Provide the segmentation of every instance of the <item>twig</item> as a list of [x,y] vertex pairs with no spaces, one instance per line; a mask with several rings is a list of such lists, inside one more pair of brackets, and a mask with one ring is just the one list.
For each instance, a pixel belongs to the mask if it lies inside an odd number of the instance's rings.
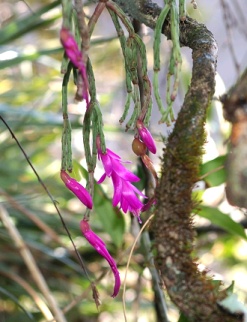
[[62,241],[55,231],[51,228],[38,217],[33,213],[24,207],[20,204],[12,197],[4,191],[1,188],[0,191],[0,195],[4,196],[7,200],[13,207],[14,208],[23,214],[33,222],[53,240],[64,247],[65,247],[64,243],[62,243]]
[[51,312],[46,304],[37,292],[31,287],[29,283],[28,283],[23,279],[19,276],[15,274],[4,271],[1,271],[0,273],[5,276],[11,279],[16,282],[26,290],[29,295],[30,295],[37,306],[43,314],[46,319],[49,320],[53,318],[53,316]]
[[240,66],[237,60],[237,58],[235,54],[234,48],[232,40],[232,33],[230,23],[229,24],[231,14],[230,12],[229,7],[225,1],[226,0],[221,0],[221,4],[223,13],[223,20],[225,25],[227,36],[227,41],[228,45],[233,61],[233,62],[238,75],[240,72]]
[[8,213],[4,207],[0,205],[0,217],[4,225],[8,231],[10,236],[14,242],[22,257],[33,279],[46,299],[47,303],[49,303],[57,322],[67,322],[66,318],[59,307],[48,286],[31,253],[24,241],[18,230],[14,225]]
[[124,318],[126,322],[127,322],[126,311],[125,299],[126,291],[126,282],[128,271],[129,266],[132,255],[137,242],[139,238],[143,231],[146,227],[151,221],[153,219],[154,215],[151,215],[149,218],[142,227],[137,236],[132,246],[127,263],[126,267],[124,280],[123,285],[123,293],[122,297],[123,307]]
[[216,168],[209,171],[203,175],[199,177],[199,180],[202,180],[206,177],[216,172],[217,172],[225,167],[223,164],[222,166],[220,166]]
[[146,255],[148,262],[148,267],[152,277],[153,288],[154,290],[156,300],[155,303],[158,309],[156,309],[157,313],[158,318],[159,316],[159,321],[166,322],[168,322],[167,311],[167,307],[165,299],[164,292],[161,286],[162,283],[159,275],[155,266],[154,261],[153,255],[151,251],[151,243],[150,239],[149,234],[148,232],[144,232],[141,237],[141,241],[144,246],[144,248],[146,251]]
[[59,217],[62,224],[71,242],[76,254],[81,267],[83,271],[86,275],[90,282],[90,278],[87,271],[79,252],[78,251],[73,240],[60,211],[55,200],[51,194],[41,178],[32,164],[22,146],[12,130],[8,124],[0,114],[0,118],[5,125],[23,154],[27,162],[31,168],[35,175],[37,179],[43,188],[53,204]]

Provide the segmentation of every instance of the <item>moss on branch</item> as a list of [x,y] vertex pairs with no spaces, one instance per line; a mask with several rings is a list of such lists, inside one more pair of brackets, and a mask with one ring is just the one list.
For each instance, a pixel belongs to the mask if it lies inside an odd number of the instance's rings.
[[[223,310],[218,306],[218,302],[227,296],[224,292],[219,292],[205,273],[198,270],[198,265],[191,255],[193,250],[194,234],[191,213],[195,205],[192,195],[192,190],[198,179],[198,172],[205,141],[204,125],[206,120],[206,113],[214,92],[217,54],[217,45],[211,32],[203,25],[187,17],[186,21],[180,23],[180,44],[192,48],[193,67],[191,83],[173,130],[168,139],[162,159],[162,166],[161,177],[157,191],[157,207],[155,219],[152,227],[155,241],[156,257],[156,266],[172,300],[191,321],[224,322],[242,321],[242,316],[234,316]],[[129,15],[150,27],[154,28],[160,9],[156,4],[146,0],[114,0]],[[166,21],[163,27],[164,34],[170,39],[170,23]]]

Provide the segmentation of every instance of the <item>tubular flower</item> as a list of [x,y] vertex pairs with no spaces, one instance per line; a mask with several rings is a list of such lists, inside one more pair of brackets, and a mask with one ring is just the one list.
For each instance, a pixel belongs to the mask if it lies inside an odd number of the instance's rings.
[[120,288],[121,283],[118,269],[116,264],[114,260],[111,256],[106,248],[106,246],[102,239],[93,232],[90,227],[87,221],[83,219],[80,223],[80,226],[82,233],[87,240],[99,254],[103,256],[108,262],[114,275],[115,279],[115,283],[114,290],[112,296],[113,297],[117,296],[118,293]]
[[84,205],[90,209],[92,209],[93,204],[91,196],[87,190],[79,183],[74,179],[69,176],[64,170],[61,170],[60,177],[61,175],[61,178],[64,182],[67,188],[74,193],[77,197]]
[[152,136],[148,129],[144,126],[143,122],[139,120],[138,119],[136,125],[140,136],[142,140],[150,151],[151,152],[154,154],[156,154],[156,145]]
[[131,212],[138,218],[139,222],[141,222],[140,217],[141,210],[143,206],[142,202],[138,199],[137,194],[145,198],[147,197],[144,194],[134,186],[130,182],[136,182],[140,180],[137,176],[125,168],[122,163],[120,156],[119,156],[107,148],[104,155],[99,147],[98,150],[98,158],[102,161],[104,168],[105,172],[98,182],[101,183],[105,180],[106,176],[111,177],[113,184],[114,188],[113,205],[115,208],[118,204],[125,214],[128,210]]
[[71,61],[76,68],[78,68],[79,71],[83,80],[84,85],[83,92],[83,98],[86,100],[87,108],[89,104],[88,91],[88,82],[87,78],[86,67],[83,58],[82,53],[79,48],[73,36],[68,29],[67,29],[63,27],[60,32],[60,39],[63,46],[65,50],[67,56]]

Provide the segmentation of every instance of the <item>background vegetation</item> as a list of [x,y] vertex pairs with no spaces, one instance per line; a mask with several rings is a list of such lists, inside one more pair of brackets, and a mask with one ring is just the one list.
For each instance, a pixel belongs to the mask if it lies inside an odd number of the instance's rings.
[[[58,37],[61,24],[61,6],[59,1],[26,2],[18,1],[0,1],[0,63],[1,87],[0,114],[12,129],[32,163],[57,203],[68,228],[79,250],[91,279],[95,280],[102,303],[98,310],[93,300],[88,278],[81,269],[74,255],[73,249],[54,207],[4,124],[0,121],[0,200],[1,204],[0,241],[0,320],[9,322],[16,321],[40,321],[49,320],[49,311],[37,283],[31,277],[24,260],[20,245],[17,246],[3,218],[7,218],[17,230],[33,256],[34,260],[59,306],[64,310],[68,321],[123,321],[121,295],[114,299],[110,298],[113,280],[107,265],[81,236],[79,225],[84,210],[70,192],[66,190],[59,176],[60,166],[62,122],[61,107],[61,83],[60,65],[63,52]],[[235,279],[235,288],[242,301],[246,301],[247,280],[246,275],[246,219],[245,210],[232,207],[227,203],[224,192],[225,174],[224,165],[227,148],[225,142],[229,136],[229,125],[223,120],[220,102],[213,102],[208,116],[206,153],[201,169],[201,179],[195,192],[203,201],[195,218],[197,237],[195,256],[199,257],[201,265],[208,267],[215,280],[224,280],[227,286]],[[132,134],[123,134],[124,130],[118,124],[125,98],[124,85],[124,74],[118,41],[108,16],[104,13],[96,28],[91,46],[90,53],[94,68],[99,98],[104,114],[106,135],[109,145],[126,159],[133,161],[132,169],[143,175],[139,162],[131,153]],[[108,186],[104,184],[103,189],[96,187],[93,229],[104,238],[110,252],[117,261],[123,281],[129,253],[139,228],[136,222],[112,208]],[[128,321],[155,321],[154,296],[143,238],[137,245],[131,259],[126,285],[126,305]],[[246,19],[241,19],[241,10],[247,9],[246,4],[232,6],[226,1],[214,1],[220,4],[223,24],[224,41],[220,47],[219,63],[221,70],[229,66],[231,77],[217,78],[216,97],[234,83],[244,67],[243,62],[246,57],[246,49],[240,53],[234,43],[236,35],[246,43]],[[83,181],[85,163],[82,146],[81,125],[85,105],[73,103],[74,88],[71,83],[69,105],[72,123],[75,170]],[[190,79],[190,53],[183,51],[183,72],[180,89],[180,94],[175,107],[178,112]],[[166,135],[168,129],[164,126],[156,126],[159,116],[155,105],[151,127],[154,131],[159,150],[154,161],[159,172],[159,158],[162,152],[161,135]],[[213,9],[198,2],[197,12],[192,12],[192,6],[188,2],[188,12],[201,21],[213,25]],[[149,64],[152,70],[152,31],[144,28],[143,38],[148,50]],[[167,297],[169,320],[178,321],[179,313]],[[169,53],[170,45],[164,36],[162,46],[163,53]],[[166,58],[162,58],[164,69],[161,73],[161,84],[165,81]],[[85,8],[89,17],[95,5],[90,4]],[[102,168],[95,174],[100,177]],[[234,17],[239,20],[233,25]]]

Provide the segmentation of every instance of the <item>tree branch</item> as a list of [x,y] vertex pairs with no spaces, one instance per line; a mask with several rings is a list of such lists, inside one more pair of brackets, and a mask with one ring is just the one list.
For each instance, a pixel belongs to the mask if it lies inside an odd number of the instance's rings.
[[[206,118],[206,112],[214,93],[217,50],[217,46],[212,34],[205,26],[187,17],[186,21],[180,23],[180,39],[181,45],[190,47],[192,51],[193,64],[191,85],[187,93],[173,131],[169,137],[162,161],[162,173],[159,186],[156,192],[157,196],[157,208],[153,226],[153,230],[155,241],[156,254],[155,262],[172,300],[191,321],[203,321],[226,322],[241,321],[243,317],[239,318],[221,310],[217,303],[227,295],[223,292],[220,293],[206,276],[206,272],[199,272],[196,262],[192,260],[191,254],[193,250],[194,233],[192,225],[191,213],[196,203],[192,200],[192,189],[198,178],[198,172],[205,140],[204,125]],[[161,9],[155,4],[146,0],[114,0],[128,15],[153,28]],[[163,27],[164,34],[170,39],[170,27],[167,20]]]

